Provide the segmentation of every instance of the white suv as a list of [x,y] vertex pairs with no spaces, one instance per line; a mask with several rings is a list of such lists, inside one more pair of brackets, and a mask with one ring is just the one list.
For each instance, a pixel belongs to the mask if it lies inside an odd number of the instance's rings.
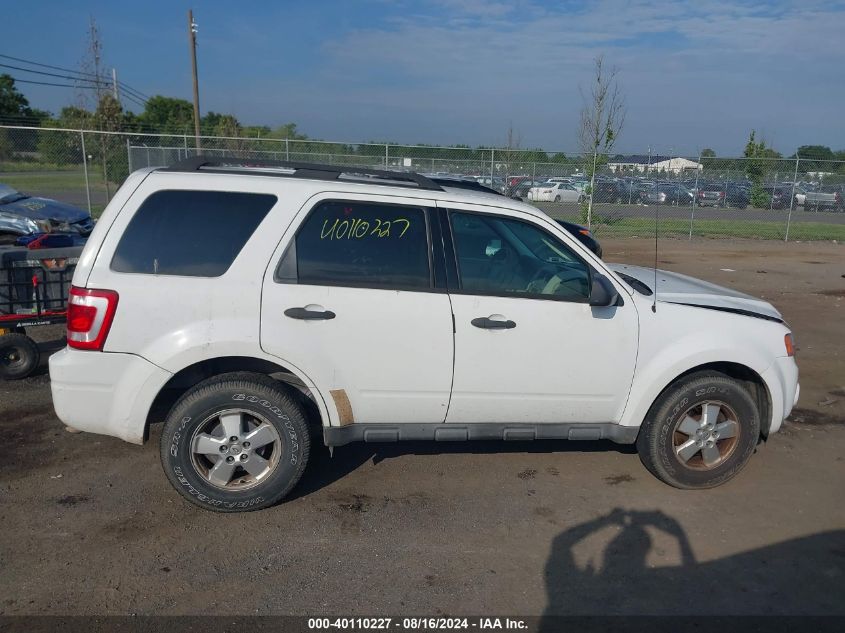
[[310,165],[196,158],[168,168],[142,170],[131,175],[104,212],[84,250],[74,275],[68,314],[68,347],[50,358],[53,400],[59,418],[72,427],[141,444],[160,411],[167,414],[160,445],[165,474],[184,497],[202,507],[222,511],[258,509],[277,502],[295,486],[308,460],[312,437],[334,447],[351,442],[572,439],[635,443],[646,467],[663,481],[680,488],[711,488],[737,474],[761,440],[778,429],[799,396],[791,333],[771,304],[712,284],[661,271],[655,301],[652,270],[605,264],[540,210],[501,196],[442,186],[416,174]]

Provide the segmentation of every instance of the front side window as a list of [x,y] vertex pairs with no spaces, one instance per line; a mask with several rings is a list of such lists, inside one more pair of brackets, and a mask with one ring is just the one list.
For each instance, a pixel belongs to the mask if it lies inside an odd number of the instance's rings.
[[562,242],[546,231],[527,222],[499,216],[456,212],[449,212],[456,253],[461,290],[471,293],[546,298],[585,302],[590,298],[590,267],[581,260]]
[[293,247],[288,250],[277,271],[277,279],[312,285],[346,285],[376,288],[406,289],[429,288],[431,283],[426,215],[422,208],[346,201],[328,201],[320,204],[312,211],[297,232]]
[[224,274],[277,200],[275,195],[234,192],[176,190],[165,190],[154,193],[144,200],[128,224],[118,244],[110,267],[114,272],[205,277],[216,277]]

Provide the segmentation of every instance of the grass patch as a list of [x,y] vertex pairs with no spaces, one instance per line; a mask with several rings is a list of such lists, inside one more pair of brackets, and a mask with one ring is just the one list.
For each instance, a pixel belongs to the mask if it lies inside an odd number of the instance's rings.
[[54,171],[82,171],[82,165],[32,162],[0,161],[0,179],[3,172],[31,172]]
[[[747,220],[713,219],[696,219],[693,224],[692,235],[696,237],[711,237],[747,239],[784,240],[787,222]],[[654,218],[635,218],[605,217],[598,213],[598,219],[592,223],[592,229],[597,238],[608,237],[649,237],[654,235]],[[835,240],[845,242],[845,224],[837,224],[801,221],[791,223],[789,233],[789,241],[830,241]],[[658,235],[662,237],[689,237],[690,219],[661,218],[658,222]],[[577,223],[581,223],[577,212],[571,213],[559,213],[551,212],[552,217]]]
[[[699,237],[726,237],[750,239],[784,239],[786,226],[784,222],[715,220],[694,220],[692,235]],[[845,241],[845,224],[834,224],[803,222],[795,222],[790,225],[789,240],[813,241],[822,240],[832,240]],[[644,237],[654,234],[654,221],[643,218],[624,218],[609,224],[594,224],[593,230],[598,237],[606,236],[613,237],[638,235]],[[689,236],[690,220],[676,219],[661,219],[658,223],[658,235],[667,236]]]
[[[31,172],[11,174],[0,172],[0,182],[31,195],[38,195],[44,192],[53,194],[71,191],[85,190],[85,175],[83,170],[80,168],[72,170],[62,170],[54,172]],[[91,194],[105,192],[105,185],[100,171],[89,169],[88,177]],[[113,192],[115,187],[111,186]]]

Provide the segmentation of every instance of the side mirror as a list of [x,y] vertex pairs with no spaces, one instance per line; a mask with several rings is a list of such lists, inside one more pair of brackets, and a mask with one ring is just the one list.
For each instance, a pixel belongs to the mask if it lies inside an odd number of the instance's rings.
[[622,299],[612,282],[603,275],[594,271],[592,273],[592,285],[589,300],[589,305],[593,307],[605,307],[623,305]]

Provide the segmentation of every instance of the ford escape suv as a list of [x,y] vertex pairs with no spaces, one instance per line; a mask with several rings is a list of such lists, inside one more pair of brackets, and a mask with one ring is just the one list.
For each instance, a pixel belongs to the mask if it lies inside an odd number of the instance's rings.
[[417,174],[315,165],[197,157],[170,167],[133,172],[108,206],[89,239],[74,273],[67,324],[67,347],[50,358],[52,394],[59,419],[78,429],[143,444],[150,425],[165,418],[160,445],[163,469],[176,490],[200,507],[221,511],[255,510],[279,501],[298,483],[315,439],[333,447],[353,442],[578,439],[635,443],[645,467],[666,483],[681,488],[708,488],[726,482],[744,466],[759,441],[778,429],[799,396],[791,333],[774,306],[749,296],[681,275],[655,271],[606,264],[539,209],[504,197],[441,185]]

